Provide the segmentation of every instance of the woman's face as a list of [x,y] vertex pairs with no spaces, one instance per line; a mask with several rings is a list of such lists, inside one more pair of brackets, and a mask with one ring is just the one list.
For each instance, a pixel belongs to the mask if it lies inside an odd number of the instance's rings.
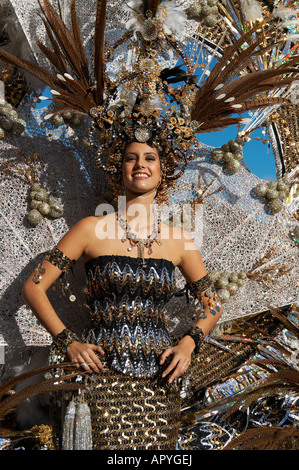
[[157,149],[154,148],[144,143],[134,142],[128,145],[125,150],[122,168],[122,174],[123,182],[127,190],[131,191],[133,193],[142,194],[148,192],[155,191],[159,184],[161,179],[161,171],[160,158]]

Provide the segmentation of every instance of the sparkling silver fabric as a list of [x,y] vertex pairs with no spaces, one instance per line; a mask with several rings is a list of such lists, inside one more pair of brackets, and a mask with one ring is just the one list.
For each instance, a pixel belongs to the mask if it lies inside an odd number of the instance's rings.
[[108,366],[119,372],[137,377],[150,377],[159,371],[159,360],[162,352],[172,344],[166,325],[165,307],[167,302],[174,295],[175,289],[174,264],[166,260],[154,259],[146,259],[147,266],[143,267],[140,259],[132,258],[128,256],[101,256],[86,263],[87,283],[87,303],[91,312],[91,323],[83,334],[82,341],[101,345],[105,353],[105,360]]

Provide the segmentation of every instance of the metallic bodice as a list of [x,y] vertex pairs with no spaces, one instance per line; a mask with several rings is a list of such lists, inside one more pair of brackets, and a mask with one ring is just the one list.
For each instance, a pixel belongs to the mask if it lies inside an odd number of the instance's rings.
[[84,341],[101,345],[105,352],[105,360],[110,367],[125,374],[150,377],[159,370],[159,358],[164,349],[171,346],[171,341],[166,325],[165,305],[173,295],[175,290],[175,267],[170,260],[150,258],[146,260],[146,267],[142,266],[142,260],[128,256],[114,255],[105,255],[90,260],[85,264],[87,279],[87,304],[91,311],[91,323],[83,335]]

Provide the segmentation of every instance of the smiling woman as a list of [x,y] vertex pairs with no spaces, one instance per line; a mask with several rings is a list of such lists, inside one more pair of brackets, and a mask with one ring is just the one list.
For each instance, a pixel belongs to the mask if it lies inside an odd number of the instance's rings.
[[122,169],[122,175],[123,183],[126,188],[126,192],[127,198],[131,192],[132,194],[147,191],[147,193],[152,191],[155,193],[161,182],[161,164],[158,150],[149,146],[149,145],[137,142],[132,142],[127,146],[125,151]]
[[[87,388],[85,396],[91,410],[94,449],[175,449],[178,437],[178,429],[180,421],[180,389],[178,380],[196,358],[205,335],[211,330],[222,314],[222,308],[211,280],[208,275],[197,247],[188,233],[180,229],[167,226],[161,222],[155,198],[163,176],[163,160],[156,148],[144,143],[130,142],[126,147],[122,160],[121,180],[125,194],[125,207],[101,217],[88,217],[75,224],[28,279],[23,290],[24,298],[40,321],[54,338],[51,356],[64,361],[70,360],[83,370],[94,374],[91,380],[87,379]],[[84,260],[87,279],[87,303],[92,314],[90,324],[80,338],[64,325],[48,300],[46,292],[50,285],[81,256]],[[166,305],[175,293],[175,266],[181,270],[193,296],[199,300],[202,309],[193,328],[185,332],[180,341],[174,343],[167,328],[166,315]],[[99,222],[113,226],[113,230],[108,230],[106,237],[98,237]]]

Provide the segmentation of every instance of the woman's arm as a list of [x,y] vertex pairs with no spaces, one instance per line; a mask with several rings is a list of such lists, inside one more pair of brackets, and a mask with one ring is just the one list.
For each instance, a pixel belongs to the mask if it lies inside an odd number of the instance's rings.
[[216,295],[213,284],[209,279],[208,274],[199,251],[192,238],[184,231],[179,246],[180,247],[181,259],[179,267],[187,282],[191,293],[194,297],[198,299],[201,305],[202,313],[192,328],[181,340],[175,347],[166,349],[162,354],[160,363],[163,364],[168,356],[172,355],[173,357],[171,362],[162,375],[166,376],[171,373],[168,381],[171,382],[176,378],[183,374],[188,368],[191,362],[191,355],[194,350],[197,351],[199,344],[215,325],[223,313],[223,308]]
[[[51,304],[46,293],[48,289],[58,278],[63,271],[47,259],[42,262],[42,273],[39,277],[39,283],[34,282],[37,273],[33,272],[24,284],[22,292],[23,299],[30,308],[39,321],[51,335],[53,338],[57,338],[66,328]],[[70,260],[77,260],[84,254],[89,238],[92,229],[94,231],[94,223],[93,218],[85,218],[80,221],[70,229],[57,245],[57,248]],[[96,352],[103,354],[103,350],[99,346],[82,344],[75,340],[67,349],[67,354],[69,358],[79,366],[83,363],[91,364],[85,370],[93,369],[97,373],[103,366],[97,357]]]

